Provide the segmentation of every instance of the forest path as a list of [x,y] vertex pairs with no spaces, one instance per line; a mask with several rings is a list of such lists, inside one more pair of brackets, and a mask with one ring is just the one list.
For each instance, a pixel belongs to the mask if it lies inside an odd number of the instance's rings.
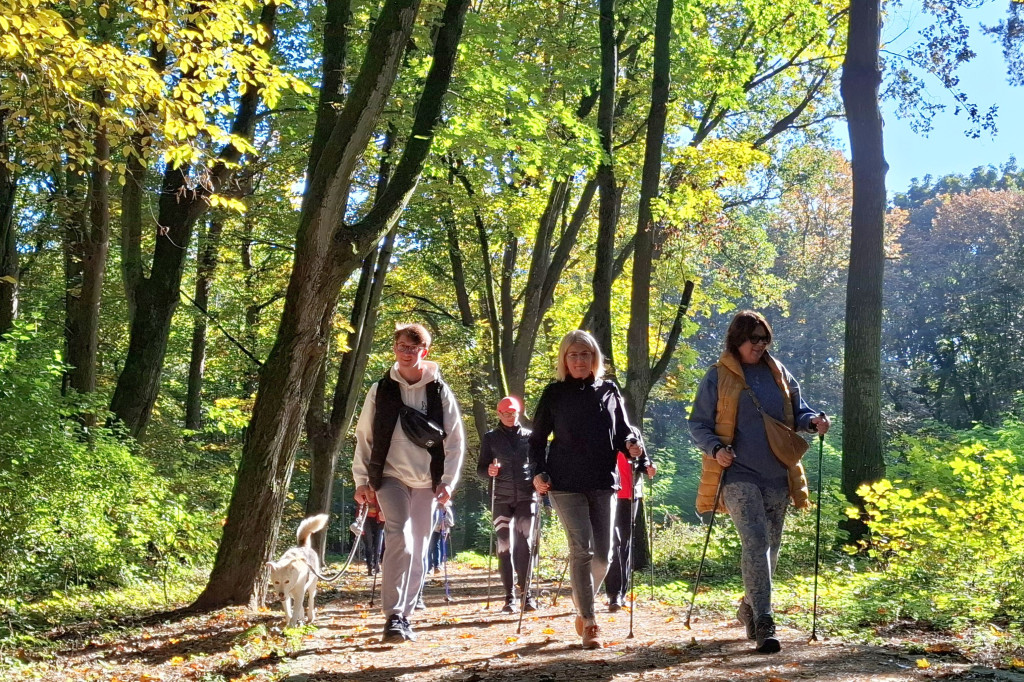
[[973,665],[948,644],[932,645],[927,654],[909,655],[899,649],[846,643],[833,637],[809,644],[807,632],[780,626],[781,652],[773,655],[757,654],[737,621],[696,611],[691,630],[684,628],[686,608],[656,602],[639,593],[634,619],[634,639],[628,639],[630,612],[608,613],[602,602],[597,614],[605,645],[601,650],[583,650],[575,633],[568,584],[563,588],[556,606],[551,606],[553,583],[543,585],[541,610],[524,616],[521,634],[516,635],[518,616],[500,614],[500,588],[492,584],[491,608],[486,611],[486,570],[449,565],[451,602],[446,602],[443,580],[436,576],[429,581],[424,598],[429,607],[411,619],[419,641],[390,646],[379,643],[383,620],[379,610],[379,583],[375,609],[368,606],[371,581],[357,565],[339,590],[321,593],[316,629],[280,634],[283,614],[278,610],[255,613],[239,607],[140,627],[86,627],[54,634],[62,646],[55,656],[42,659],[26,654],[29,665],[19,672],[0,673],[4,680],[102,680],[109,682],[264,680],[295,682],[389,682],[511,680],[530,682],[615,680],[732,681],[778,682],[808,680],[836,682],[934,680],[992,680],[1024,682],[1024,674]]

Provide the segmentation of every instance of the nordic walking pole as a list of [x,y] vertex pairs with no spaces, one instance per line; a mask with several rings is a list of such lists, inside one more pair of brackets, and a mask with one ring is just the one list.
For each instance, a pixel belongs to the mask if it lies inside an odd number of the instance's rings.
[[[691,617],[698,589],[702,574],[715,517],[721,496],[722,489],[727,470],[723,468],[717,488],[711,512],[711,517],[709,523],[701,558],[687,615],[684,625],[686,629],[690,629]],[[731,446],[725,446],[731,451]]]
[[[653,601],[655,597],[654,592],[655,570],[654,565],[654,521],[653,498],[653,482],[652,480],[646,500],[650,519],[648,526],[649,542],[648,546],[649,550],[650,578],[650,599]],[[644,485],[642,480],[641,485]]]
[[636,483],[635,476],[641,475],[631,462],[630,465],[633,477],[631,481],[630,501],[629,538],[629,542],[627,562],[628,567],[627,580],[627,592],[630,602],[630,625],[627,639],[634,639],[634,631],[633,627],[636,602],[634,591],[634,579],[633,570],[635,535],[636,489]]
[[439,520],[441,527],[441,535],[439,539],[441,546],[443,570],[444,574],[445,597],[445,601],[450,603],[454,601],[450,593],[450,586],[447,568],[448,554],[448,546],[449,530],[446,526],[444,508],[441,508]]
[[[521,603],[520,614],[516,633],[521,635],[521,629],[526,603],[526,595],[530,588],[532,581],[534,570],[534,564],[539,555],[540,527],[540,514],[538,513],[535,532],[534,530],[533,544],[530,561],[527,568],[527,574],[525,582],[525,588],[521,596]],[[545,482],[549,482],[550,479],[547,474],[541,474],[542,478]]]
[[[489,480],[490,492],[490,522],[491,526],[490,531],[488,558],[487,591],[487,597],[485,609],[489,611],[491,596],[492,559],[493,560],[495,536],[494,516],[495,496],[495,481],[493,475]],[[500,466],[496,457],[492,462],[492,466]]]
[[[818,597],[818,583],[820,548],[821,508],[822,474],[823,446],[825,435],[819,432],[818,436],[819,440],[818,473],[817,489],[815,551],[815,565],[813,599],[812,633],[810,639],[811,642],[819,641],[816,632],[816,628]],[[826,416],[824,412],[820,412],[818,416],[823,419]]]

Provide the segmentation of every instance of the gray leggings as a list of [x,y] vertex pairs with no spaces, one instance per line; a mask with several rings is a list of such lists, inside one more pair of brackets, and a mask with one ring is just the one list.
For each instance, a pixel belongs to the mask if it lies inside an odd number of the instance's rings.
[[428,541],[432,528],[432,520],[437,501],[431,488],[410,488],[394,478],[385,477],[376,493],[379,506],[385,517],[385,547],[382,564],[381,595],[381,605],[384,616],[399,615],[407,617],[412,614],[423,580]]
[[612,536],[614,524],[616,490],[598,490],[579,493],[552,490],[549,494],[552,503],[566,532],[569,546],[569,559],[571,583],[573,600],[579,615],[591,624],[595,617],[594,600],[595,592],[605,579],[611,559]]
[[722,496],[741,540],[741,569],[745,590],[745,600],[752,608],[755,619],[763,615],[772,614],[772,577],[777,563],[783,530],[785,513],[789,500],[788,488],[767,488],[745,481],[727,482],[722,487]]

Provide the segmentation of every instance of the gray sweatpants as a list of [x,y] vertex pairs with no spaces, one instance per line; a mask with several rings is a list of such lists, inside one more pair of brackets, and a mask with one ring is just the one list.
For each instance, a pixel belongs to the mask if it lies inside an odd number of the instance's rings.
[[382,611],[386,617],[396,614],[406,617],[412,615],[423,579],[428,542],[431,531],[436,499],[431,488],[410,488],[394,478],[384,477],[380,488],[376,493],[379,506],[385,517],[385,548],[382,561],[381,600]]
[[752,607],[755,620],[762,615],[772,614],[772,576],[776,568],[783,530],[785,513],[789,502],[788,488],[766,488],[750,482],[726,482],[722,487],[722,496],[739,535],[741,543],[741,569],[745,590],[744,600]]
[[611,559],[612,538],[614,523],[616,490],[599,490],[581,493],[560,491],[550,491],[549,495],[552,503],[566,532],[569,546],[569,559],[572,596],[578,614],[590,625],[595,619],[594,597],[596,591],[605,579]]

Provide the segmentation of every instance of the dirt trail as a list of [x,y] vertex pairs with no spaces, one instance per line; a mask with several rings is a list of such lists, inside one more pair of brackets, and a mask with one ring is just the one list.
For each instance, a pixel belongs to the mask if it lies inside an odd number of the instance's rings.
[[629,640],[629,612],[598,612],[606,647],[590,651],[582,650],[572,625],[571,600],[565,588],[555,607],[550,606],[552,585],[546,585],[541,611],[524,616],[521,635],[516,634],[518,616],[500,614],[496,588],[489,610],[485,610],[485,571],[453,566],[449,576],[453,602],[446,603],[443,582],[435,578],[428,583],[425,598],[429,608],[411,619],[419,641],[390,647],[379,644],[383,618],[377,608],[368,608],[370,578],[354,574],[342,589],[322,595],[316,631],[288,640],[279,635],[280,611],[256,614],[237,609],[178,620],[115,637],[85,639],[72,642],[41,670],[37,666],[30,678],[52,680],[83,679],[151,682],[185,680],[281,680],[300,682],[460,680],[466,682],[485,680],[533,681],[656,680],[718,682],[741,680],[768,682],[823,679],[831,682],[929,680],[996,680],[1024,682],[1024,675],[976,666],[954,653],[911,656],[896,649],[849,644],[832,638],[808,644],[808,633],[780,626],[781,652],[773,655],[755,654],[738,621],[695,614],[690,631],[684,628],[685,610],[640,597],[634,617],[634,638]]

